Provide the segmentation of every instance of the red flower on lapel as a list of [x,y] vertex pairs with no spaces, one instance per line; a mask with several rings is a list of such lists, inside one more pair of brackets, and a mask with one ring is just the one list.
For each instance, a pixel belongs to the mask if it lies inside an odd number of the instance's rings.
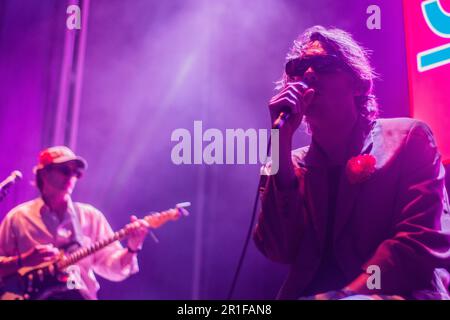
[[305,193],[305,177],[307,170],[305,167],[296,167],[295,169],[294,167],[294,172],[297,177],[299,182],[299,186],[301,194],[304,195]]
[[307,171],[307,169],[303,167],[295,167],[294,170],[295,175],[299,178],[304,178],[305,175]]
[[364,155],[359,155],[352,158],[348,160],[346,168],[346,173],[349,180],[352,184],[360,183],[366,180],[374,173],[376,161],[375,157],[369,154],[362,154]]

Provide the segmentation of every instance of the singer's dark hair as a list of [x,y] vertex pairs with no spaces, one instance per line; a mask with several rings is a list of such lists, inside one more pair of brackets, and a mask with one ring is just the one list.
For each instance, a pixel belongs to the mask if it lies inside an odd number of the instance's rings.
[[[359,83],[358,83],[363,90],[364,94],[355,98],[355,102],[360,112],[361,116],[371,121],[377,118],[379,113],[378,104],[373,93],[373,81],[377,76],[369,61],[369,51],[355,41],[350,33],[337,28],[326,28],[322,26],[314,26],[309,28],[294,41],[294,45],[288,53],[286,60],[289,61],[303,56],[307,45],[316,40],[321,42],[331,54],[333,54],[340,58],[344,64],[348,66],[350,71]],[[281,80],[278,81],[276,88],[280,89],[285,86],[289,79],[285,72],[284,72]]]

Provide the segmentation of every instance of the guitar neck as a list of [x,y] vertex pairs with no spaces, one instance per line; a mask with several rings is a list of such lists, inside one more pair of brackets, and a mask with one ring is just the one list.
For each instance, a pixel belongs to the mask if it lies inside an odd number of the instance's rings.
[[[111,236],[96,242],[87,247],[78,249],[72,253],[57,262],[56,266],[60,270],[72,265],[118,240],[121,240],[128,236],[131,231],[131,229],[125,227],[115,233]],[[152,228],[157,228],[159,227],[168,221],[172,220],[176,220],[180,217],[189,215],[189,212],[183,207],[190,206],[189,202],[178,204],[176,208],[161,212],[162,213],[154,213],[143,218],[149,225]]]
[[86,247],[78,249],[67,256],[62,260],[60,260],[57,264],[58,269],[63,269],[78,262],[83,259],[91,255],[112,243],[118,240],[122,240],[129,234],[129,230],[124,228],[114,233],[112,236],[111,236],[102,240],[100,240]]

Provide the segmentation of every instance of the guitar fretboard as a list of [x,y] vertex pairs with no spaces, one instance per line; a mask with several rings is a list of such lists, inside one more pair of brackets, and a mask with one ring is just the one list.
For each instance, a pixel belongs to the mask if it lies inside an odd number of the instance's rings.
[[[98,251],[117,240],[121,240],[128,236],[131,231],[132,230],[125,227],[120,230],[116,232],[111,236],[107,238],[98,241],[86,247],[78,249],[57,262],[56,267],[61,270],[73,264]],[[176,208],[166,211],[149,215],[143,218],[152,228],[156,228],[170,220],[175,220],[182,216],[186,216],[190,213],[183,207],[191,205],[187,202],[185,203],[178,204]]]
[[[98,241],[86,247],[78,249],[57,262],[56,267],[60,270],[65,268],[78,262],[88,256],[98,251],[117,240],[121,240],[128,236],[131,231],[132,230],[125,227],[120,230],[116,232],[111,236],[107,238]],[[142,218],[148,222],[152,228],[156,228],[170,220],[175,220],[182,216],[186,216],[190,213],[183,207],[191,205],[188,202],[184,203],[178,204],[176,208],[166,211],[159,213],[155,213]],[[152,223],[153,220],[155,224]]]
[[117,240],[121,240],[127,236],[130,231],[124,228],[114,233],[112,236],[96,242],[87,247],[81,248],[73,252],[57,263],[57,266],[59,270],[63,269],[69,266],[78,262],[88,256],[98,251],[112,243]]

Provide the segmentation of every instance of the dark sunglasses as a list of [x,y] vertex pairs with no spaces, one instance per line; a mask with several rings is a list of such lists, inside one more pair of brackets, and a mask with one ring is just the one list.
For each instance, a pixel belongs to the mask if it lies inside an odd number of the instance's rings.
[[312,67],[315,72],[320,73],[327,73],[336,71],[341,68],[345,68],[345,65],[337,56],[333,55],[317,55],[315,56],[306,56],[288,61],[286,64],[285,69],[286,74],[290,77],[294,77],[298,76],[302,77],[307,70]]
[[77,178],[81,178],[82,174],[82,171],[78,169],[73,169],[69,166],[65,165],[52,165],[47,167],[47,169],[51,171],[56,171],[66,176],[76,176]]

